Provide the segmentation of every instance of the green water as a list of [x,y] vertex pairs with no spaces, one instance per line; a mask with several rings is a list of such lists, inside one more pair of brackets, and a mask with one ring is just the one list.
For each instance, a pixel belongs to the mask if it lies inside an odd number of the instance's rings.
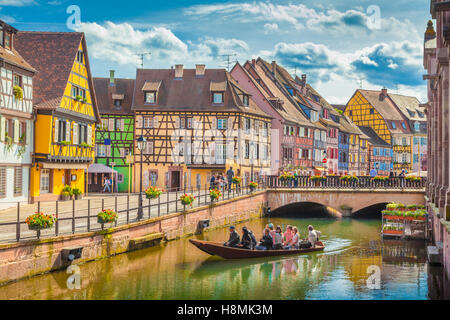
[[[81,289],[69,290],[66,283],[69,274],[64,271],[41,276],[0,287],[0,299],[274,299],[428,299],[430,276],[426,261],[424,242],[382,241],[379,232],[382,223],[378,220],[370,220],[292,219],[270,219],[276,225],[294,225],[300,228],[302,238],[306,236],[306,227],[311,224],[321,231],[326,248],[325,252],[267,259],[227,260],[209,256],[191,245],[187,239],[170,242],[164,245],[85,264],[80,266]],[[376,290],[367,288],[368,266],[378,266],[381,271],[381,289]],[[227,229],[222,229],[197,237],[202,239],[224,241],[227,237]],[[255,220],[245,224],[259,237],[267,220]],[[244,225],[238,225],[238,231]]]

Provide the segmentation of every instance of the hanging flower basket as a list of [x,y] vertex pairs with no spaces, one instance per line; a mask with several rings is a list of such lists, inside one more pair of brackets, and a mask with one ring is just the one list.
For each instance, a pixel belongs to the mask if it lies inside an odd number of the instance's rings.
[[194,196],[190,194],[185,194],[180,197],[180,199],[181,203],[185,206],[187,205],[192,206],[194,199],[195,201],[195,196]]
[[233,177],[232,182],[233,184],[240,185],[242,180],[240,177]]
[[116,222],[118,217],[118,214],[112,210],[110,209],[105,209],[100,212],[99,212],[97,216],[97,220],[99,224],[112,223]]
[[222,195],[220,191],[221,190],[216,189],[212,189],[211,191],[210,189],[210,197],[212,202],[214,202],[214,201],[219,199]]
[[163,192],[156,187],[149,187],[149,188],[145,190],[146,198],[149,199],[155,199],[159,198],[159,197],[162,193]]
[[13,88],[13,94],[15,99],[18,100],[23,100],[23,89],[19,86],[15,85]]
[[53,215],[47,215],[40,212],[36,212],[36,213],[28,217],[27,216],[26,222],[28,226],[29,230],[39,231],[44,229],[48,229],[52,228],[54,224],[57,220],[55,216]]
[[250,191],[252,192],[258,187],[258,183],[256,182],[250,182],[249,185]]

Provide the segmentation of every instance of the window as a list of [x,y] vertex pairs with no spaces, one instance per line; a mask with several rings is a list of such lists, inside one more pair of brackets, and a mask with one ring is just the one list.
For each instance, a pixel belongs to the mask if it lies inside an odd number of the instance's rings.
[[374,114],[374,109],[372,107],[370,110],[370,114]]
[[420,131],[420,126],[419,122],[415,122],[414,125],[414,130],[416,131]]
[[[247,118],[245,120],[245,133],[248,134],[250,133],[251,124],[251,120]],[[285,126],[285,136],[286,134],[286,130],[287,126]]]
[[2,198],[6,197],[6,185],[7,181],[6,176],[6,168],[0,168],[0,198]]
[[118,174],[118,183],[123,183],[124,181],[124,175],[122,174]]
[[249,96],[245,95],[243,97],[243,102],[244,106],[248,107],[249,105]]
[[17,86],[22,87],[22,76],[15,74],[13,76],[13,86]]
[[50,170],[48,169],[43,169],[41,170],[40,179],[40,193],[49,193],[50,191],[50,187],[49,189],[50,183]]
[[97,144],[97,157],[106,157],[106,145],[101,144]]
[[227,129],[227,125],[228,119],[221,118],[223,119],[217,119],[217,128],[220,130],[225,130]]
[[151,104],[155,104],[156,102],[156,98],[155,100],[156,94],[156,92],[145,92],[145,103]]
[[83,99],[87,98],[86,97],[86,91],[84,89],[74,86],[72,86],[72,98],[75,99],[79,96]]
[[224,102],[223,98],[224,94],[221,92],[215,92],[217,93],[213,93],[213,103],[216,104],[222,104]]
[[396,125],[395,122],[391,122],[391,125],[392,129],[396,129]]
[[151,117],[144,117],[143,120],[144,123],[143,124],[144,128],[153,128],[153,118]]
[[120,107],[121,105],[121,100],[114,100],[114,103],[115,107]]
[[146,143],[146,147],[144,151],[144,154],[148,154],[149,155],[153,154],[153,141],[147,141]]
[[79,50],[77,53],[77,60],[79,63],[83,64],[83,51]]
[[427,138],[425,137],[421,137],[421,145],[423,146],[427,145]]
[[419,161],[419,155],[418,154],[414,154],[413,157],[413,159],[414,163],[418,163]]
[[402,124],[403,129],[405,129],[406,131],[407,127],[406,129],[406,125],[403,121]]
[[115,119],[114,122],[115,131],[121,131],[121,119]]
[[58,129],[58,133],[59,133],[57,141],[60,142],[65,141],[66,139],[66,130],[67,122],[64,120],[59,120],[58,123],[59,127]]
[[23,184],[22,167],[15,167],[14,170],[14,196],[21,196],[23,191],[22,192]]
[[323,112],[323,117],[326,119],[328,119],[329,115],[328,117],[328,110],[324,109]]
[[405,146],[407,145],[407,138],[406,137],[402,137],[402,145]]
[[268,136],[268,124],[269,123],[265,122],[263,124],[263,136],[266,137]]

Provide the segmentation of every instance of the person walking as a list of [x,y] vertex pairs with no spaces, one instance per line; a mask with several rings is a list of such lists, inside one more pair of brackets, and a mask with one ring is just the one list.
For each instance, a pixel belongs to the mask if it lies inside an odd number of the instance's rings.
[[232,181],[235,175],[232,167],[229,167],[231,168],[227,171],[226,176],[227,174],[228,186],[228,192],[231,192],[232,186]]
[[210,190],[215,189],[216,181],[216,176],[213,174],[212,173],[210,180]]
[[111,193],[111,190],[109,182],[110,181],[106,176],[104,179],[104,185],[103,183],[104,188],[102,192],[105,193],[107,189],[109,193],[110,191]]

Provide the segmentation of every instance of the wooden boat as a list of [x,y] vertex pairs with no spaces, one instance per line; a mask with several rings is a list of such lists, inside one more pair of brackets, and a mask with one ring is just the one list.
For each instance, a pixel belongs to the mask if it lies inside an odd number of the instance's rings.
[[323,243],[319,241],[316,243],[316,247],[312,248],[303,249],[283,250],[252,250],[240,248],[233,248],[224,246],[223,243],[206,241],[190,239],[189,241],[195,246],[206,253],[212,255],[216,255],[226,259],[237,259],[256,258],[277,256],[292,255],[312,252],[323,251],[325,247]]

